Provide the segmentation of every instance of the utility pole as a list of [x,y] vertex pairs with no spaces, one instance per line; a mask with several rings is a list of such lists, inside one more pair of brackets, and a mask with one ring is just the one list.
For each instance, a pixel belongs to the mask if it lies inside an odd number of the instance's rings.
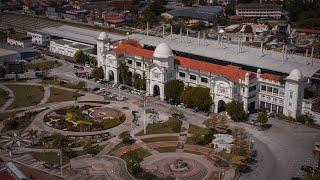
[[[60,146],[60,167],[61,175],[63,178],[63,174],[62,163],[62,151]],[[61,145],[61,142],[60,143]]]
[[143,104],[144,102],[143,106],[144,104],[143,112],[144,116],[143,120],[144,126],[144,135],[146,135],[146,96],[145,95],[144,100]]

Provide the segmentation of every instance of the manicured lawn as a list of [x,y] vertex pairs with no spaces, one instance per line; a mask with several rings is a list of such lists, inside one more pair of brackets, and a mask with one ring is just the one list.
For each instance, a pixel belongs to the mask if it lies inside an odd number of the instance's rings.
[[56,61],[43,61],[45,62],[29,63],[26,65],[27,69],[32,69],[39,68],[41,70],[48,69],[52,69],[56,67],[58,67],[62,65],[60,62]]
[[7,85],[7,87],[11,89],[14,92],[15,98],[13,102],[8,108],[9,109],[11,109],[25,107],[31,106],[39,104],[42,99],[44,95],[44,90],[41,86],[23,85]]
[[13,130],[21,130],[27,128],[34,118],[36,116],[37,112],[30,112],[21,117],[17,117],[5,120],[3,124],[3,128],[2,128],[1,132],[5,132]]
[[203,128],[192,124],[189,124],[189,128],[188,133],[195,134],[205,134],[207,132],[207,128]]
[[118,144],[109,152],[112,153],[116,151],[116,150],[127,145],[128,144],[125,144],[122,142]]
[[235,165],[244,164],[245,157],[243,156],[236,155],[231,153],[227,153],[224,151],[222,151],[216,154],[228,161],[230,164]]
[[64,87],[74,89],[81,89],[85,88],[86,84],[84,81],[80,81],[79,83],[68,83],[63,81],[57,80],[42,80],[42,83],[46,84],[50,84]]
[[189,153],[199,155],[203,155],[203,153],[195,151],[184,150],[185,153]]
[[171,152],[176,152],[176,147],[159,147],[161,148],[156,148],[154,149],[160,152],[160,153]]
[[[60,155],[59,157],[58,153],[54,152],[33,152],[32,155],[38,160],[40,160],[46,162],[46,163],[54,165],[55,164],[60,165]],[[69,162],[69,158],[66,156],[62,156],[62,164],[70,163]]]
[[16,112],[12,112],[0,113],[0,121],[2,121],[10,117],[12,118],[13,117],[18,113],[21,111],[14,111]]
[[139,156],[139,158],[144,158],[149,156],[152,155],[149,151],[143,148],[139,148],[135,150],[127,153],[121,156],[121,158],[125,160],[127,163],[131,157],[129,157],[133,154],[135,154]]
[[176,136],[169,136],[167,137],[157,137],[151,138],[141,139],[143,142],[148,143],[154,142],[169,141],[178,141],[178,137]]
[[48,98],[48,103],[53,102],[69,101],[76,100],[77,97],[81,96],[81,94],[74,92],[64,90],[52,87],[50,89],[51,93],[49,99]]
[[[148,123],[147,130],[146,134],[156,134],[173,133],[179,133],[180,131],[180,130],[182,123],[183,122],[175,118],[169,118],[169,120],[163,123],[149,124]],[[144,135],[143,131],[142,131],[135,135],[140,136]]]
[[7,96],[7,92],[2,89],[0,89],[0,107],[4,105],[7,100],[6,98]]

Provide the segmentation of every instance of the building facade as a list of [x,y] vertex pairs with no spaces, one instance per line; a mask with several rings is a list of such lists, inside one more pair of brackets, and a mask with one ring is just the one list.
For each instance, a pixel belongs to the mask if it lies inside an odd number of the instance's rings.
[[7,37],[7,43],[13,46],[18,46],[23,48],[32,47],[32,44],[31,37],[26,36],[22,35],[11,35]]
[[36,31],[31,31],[33,32],[27,32],[27,36],[29,36],[33,39],[31,39],[33,44],[41,46],[45,46],[49,45],[50,37],[50,35],[40,32]]
[[61,39],[57,40],[54,40],[50,41],[50,46],[49,48],[51,52],[66,56],[73,57],[76,52],[76,51],[81,50],[86,53],[92,53],[94,46],[88,44],[80,43],[78,42],[65,39]]
[[236,6],[236,15],[243,17],[258,18],[267,18],[280,19],[282,14],[282,7],[276,4],[272,4],[254,3],[250,3],[248,4],[240,4]]
[[233,65],[220,65],[174,55],[170,47],[165,43],[161,43],[156,47],[154,51],[144,49],[143,46],[136,41],[127,39],[110,45],[107,34],[102,32],[97,39],[97,54],[98,66],[104,69],[106,80],[114,81],[115,83],[119,83],[119,65],[120,61],[125,62],[133,76],[137,75],[146,78],[146,94],[149,96],[159,96],[161,100],[165,100],[164,87],[166,82],[172,80],[177,79],[183,81],[186,86],[199,86],[209,88],[213,104],[212,111],[217,112],[224,111],[225,105],[233,100],[243,102],[245,112],[253,112],[258,109],[263,108],[270,112],[282,113],[285,115],[295,117],[301,114],[303,95],[303,90],[307,81],[298,69],[293,69],[290,74],[285,79],[285,84],[281,81],[279,76],[273,74],[263,73],[258,68],[257,72],[250,72]]

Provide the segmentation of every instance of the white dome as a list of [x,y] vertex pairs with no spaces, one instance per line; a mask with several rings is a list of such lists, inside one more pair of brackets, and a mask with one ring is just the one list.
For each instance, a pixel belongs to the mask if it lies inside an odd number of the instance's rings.
[[290,73],[288,77],[286,78],[290,79],[295,80],[299,80],[303,77],[302,76],[301,72],[297,69],[293,69]]
[[98,37],[99,40],[107,40],[108,38],[108,36],[106,32],[101,32]]
[[158,58],[168,58],[174,55],[173,54],[173,53],[170,47],[165,43],[162,43],[158,45],[155,50],[153,54],[153,57]]

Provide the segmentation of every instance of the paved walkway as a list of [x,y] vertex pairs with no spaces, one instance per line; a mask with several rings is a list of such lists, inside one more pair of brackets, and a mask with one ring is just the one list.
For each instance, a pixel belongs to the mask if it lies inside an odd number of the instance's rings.
[[4,90],[9,93],[9,99],[7,99],[6,103],[2,106],[0,108],[0,112],[4,111],[4,110],[10,106],[14,100],[14,96],[15,98],[13,91],[9,88],[3,84],[0,84],[0,88]]
[[43,86],[44,90],[44,95],[41,101],[38,105],[40,105],[45,104],[48,100],[50,96],[51,92],[50,91],[50,86],[46,85]]

